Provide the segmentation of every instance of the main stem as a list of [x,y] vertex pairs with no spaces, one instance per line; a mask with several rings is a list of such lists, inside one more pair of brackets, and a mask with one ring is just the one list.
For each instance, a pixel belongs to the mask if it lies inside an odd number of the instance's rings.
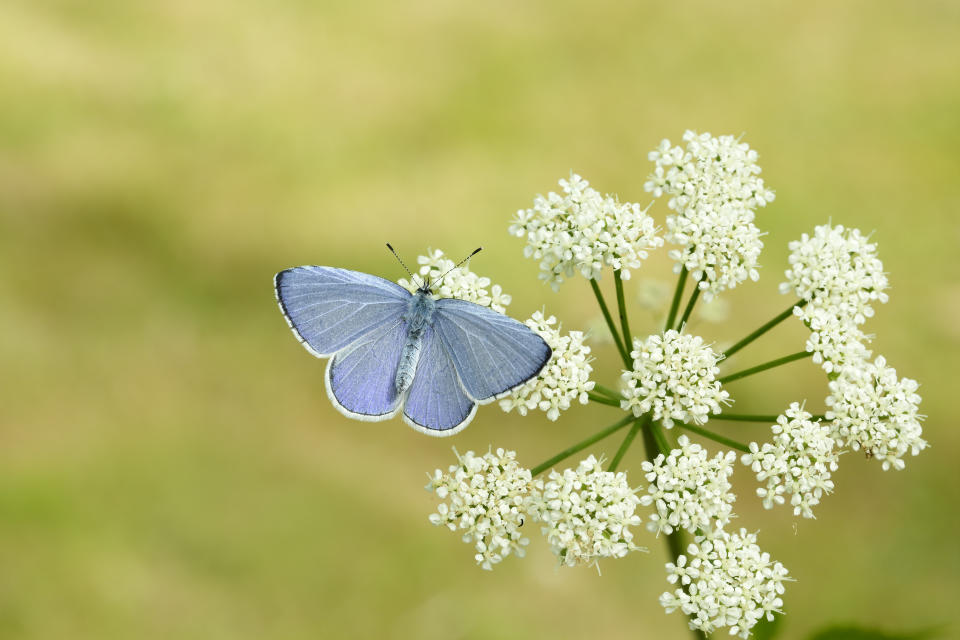
[[724,352],[724,357],[729,357],[749,344],[770,330],[788,317],[793,316],[793,308],[802,308],[807,304],[808,300],[800,300],[793,304],[774,318],[757,329],[735,344]]
[[695,285],[695,287],[682,316],[677,324],[676,329],[678,331],[682,330],[689,318],[697,300],[701,292],[698,281]]
[[[659,426],[648,422],[647,428],[643,429],[643,437],[646,454],[647,459],[652,463],[656,458],[659,453],[669,455],[669,450],[664,450],[658,442],[655,431]],[[684,543],[684,537],[681,529],[675,528],[672,533],[664,536],[665,541],[669,555],[673,564],[676,565],[680,556],[683,555]],[[705,640],[707,636],[702,631],[695,629],[690,630],[696,640]]]
[[645,425],[650,423],[650,414],[640,418],[634,418],[634,423],[627,435],[608,466],[608,471],[612,472],[616,470],[619,464],[629,448],[639,430]]
[[595,279],[590,279],[590,284],[612,336],[618,351],[627,369],[631,369],[631,364],[623,343],[621,339],[620,334],[616,327],[598,284]]

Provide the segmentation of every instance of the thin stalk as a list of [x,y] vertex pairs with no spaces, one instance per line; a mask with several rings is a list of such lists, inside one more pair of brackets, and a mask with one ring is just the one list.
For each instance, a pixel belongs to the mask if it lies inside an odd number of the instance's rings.
[[657,423],[652,423],[649,430],[651,431],[661,454],[667,456],[671,453],[672,448],[661,428]]
[[672,328],[675,320],[679,305],[688,275],[688,271],[684,265],[681,270],[678,280],[665,326],[664,332]]
[[[671,561],[676,566],[679,556],[683,554],[685,546],[684,537],[682,529],[676,528],[671,534],[664,536],[664,538]],[[657,456],[661,451],[656,436],[656,425],[650,423],[649,427],[643,430],[643,436],[647,459],[652,463]],[[705,640],[707,636],[698,630],[694,629],[690,631],[697,640]],[[689,593],[688,588],[681,585],[680,588]],[[663,453],[669,453],[669,450]]]
[[725,376],[719,379],[720,384],[724,384],[776,367],[798,360],[813,356],[812,352],[802,351],[776,359],[736,373]]
[[590,401],[619,408],[620,406],[620,401],[608,397],[604,395],[591,392],[587,392]]
[[634,423],[627,435],[608,466],[608,471],[612,472],[615,471],[624,456],[632,443],[637,433],[645,424],[649,424],[650,418],[649,414],[643,418],[634,418]]
[[774,318],[751,333],[724,352],[724,356],[729,357],[755,340],[773,328],[785,319],[793,314],[793,310],[796,306],[801,308],[807,304],[808,300],[800,300],[793,304]]
[[684,311],[684,312],[676,326],[676,330],[680,331],[688,320],[691,314],[695,304],[701,292],[700,288],[697,283],[693,292]]
[[722,413],[722,414],[709,416],[711,420],[745,422],[761,422],[776,423],[778,416],[774,415],[759,415],[737,414],[731,414]]
[[729,447],[749,454],[749,447],[735,440],[730,439],[695,425],[691,425],[683,423],[674,423],[679,427],[702,436]]
[[623,342],[628,351],[632,350],[633,344],[632,336],[630,330],[627,315],[623,288],[623,284],[620,270],[614,270],[614,278],[620,322],[623,334]]
[[617,329],[596,280],[590,279],[591,286],[619,353],[627,369],[632,369],[628,356],[620,337],[620,333]]
[[595,383],[593,390],[594,391],[608,396],[613,399],[618,399],[622,398],[622,394],[614,390],[604,386]]
[[617,431],[623,428],[631,422],[637,420],[632,414],[624,417],[619,421],[600,431],[580,442],[568,448],[537,466],[532,469],[531,473],[534,477],[561,461],[573,455],[599,441]]

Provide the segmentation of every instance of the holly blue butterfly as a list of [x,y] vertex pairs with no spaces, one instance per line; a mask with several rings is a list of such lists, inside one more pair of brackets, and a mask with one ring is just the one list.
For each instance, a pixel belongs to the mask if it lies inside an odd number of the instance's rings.
[[396,283],[365,273],[325,266],[304,266],[280,271],[274,278],[275,293],[282,313],[297,339],[316,357],[329,358],[325,378],[328,395],[335,408],[348,417],[366,421],[380,421],[392,418],[402,411],[405,422],[418,431],[435,436],[450,436],[464,429],[474,417],[478,404],[487,404],[539,374],[553,354],[548,344],[525,324],[483,306],[455,298],[433,299],[432,292],[444,276],[433,282],[425,280],[414,294]]

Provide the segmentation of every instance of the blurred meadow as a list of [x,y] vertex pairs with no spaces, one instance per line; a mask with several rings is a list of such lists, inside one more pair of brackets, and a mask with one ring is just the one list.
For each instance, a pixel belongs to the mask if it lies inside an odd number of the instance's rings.
[[[945,625],[946,636],[960,637],[955,615],[959,594],[957,416],[952,416],[960,331],[960,3],[949,0],[899,2],[721,3],[532,2],[522,3],[233,1],[5,0],[0,9],[0,638],[662,638],[689,637],[680,614],[665,615],[656,599],[666,588],[663,543],[641,530],[637,536],[651,551],[593,569],[561,570],[535,530],[529,555],[481,572],[459,537],[426,522],[436,500],[423,489],[428,471],[451,464],[452,451],[507,446],[530,467],[617,418],[609,407],[575,407],[555,423],[483,407],[469,430],[451,439],[428,439],[399,422],[353,423],[334,411],[323,388],[324,365],[298,346],[276,308],[270,281],[275,271],[300,264],[330,264],[399,279],[403,271],[382,245],[391,241],[409,263],[432,246],[456,257],[483,246],[470,265],[515,296],[509,313],[521,319],[543,306],[571,328],[602,327],[586,283],[576,279],[553,294],[507,229],[511,216],[574,169],[601,191],[646,204],[647,152],[666,136],[677,143],[685,129],[746,135],[778,197],[757,218],[766,235],[762,277],[725,296],[731,311],[725,322],[695,327],[709,340],[730,344],[791,302],[777,293],[791,240],[827,220],[872,231],[891,281],[891,300],[866,327],[899,374],[920,380],[929,449],[898,473],[848,454],[814,521],[760,508],[750,473],[741,466],[733,477],[740,525],[760,532],[760,544],[791,570],[782,637],[798,639],[831,622],[857,622],[893,630]],[[815,364],[805,361],[729,386],[738,410],[776,414],[797,398],[819,412],[827,386]],[[802,349],[804,331],[792,321],[736,356],[738,368]],[[616,383],[616,352],[595,330],[596,380]],[[628,293],[650,278],[674,284],[663,250],[628,282]],[[722,429],[745,440],[767,438],[766,426],[728,424]],[[659,319],[637,307],[631,310],[634,332],[655,332]],[[638,443],[623,462],[637,484],[643,452]],[[616,436],[592,449],[611,455],[620,441]],[[664,204],[650,210],[663,225]]]

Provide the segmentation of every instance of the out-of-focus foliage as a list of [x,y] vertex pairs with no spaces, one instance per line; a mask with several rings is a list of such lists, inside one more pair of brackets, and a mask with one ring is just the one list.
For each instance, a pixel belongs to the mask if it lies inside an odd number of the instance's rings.
[[[778,292],[790,240],[828,220],[872,232],[892,284],[891,299],[865,327],[893,367],[921,383],[927,450],[902,472],[882,472],[877,463],[846,455],[815,520],[797,522],[741,495],[736,525],[762,531],[764,548],[791,570],[781,638],[802,638],[834,620],[862,620],[887,629],[910,629],[948,619],[960,594],[954,390],[960,314],[960,155],[960,10],[955,2],[725,3],[524,2],[513,3],[233,1],[7,0],[0,7],[0,638],[371,638],[688,637],[679,616],[665,616],[656,599],[667,588],[660,540],[639,538],[651,551],[591,570],[559,570],[543,541],[489,573],[477,569],[466,545],[426,522],[434,506],[424,475],[460,450],[508,447],[530,467],[609,422],[602,407],[574,407],[556,423],[482,407],[472,427],[452,441],[429,439],[396,422],[369,424],[347,421],[330,407],[323,389],[323,365],[297,346],[274,304],[270,278],[279,269],[316,262],[398,277],[404,274],[382,245],[390,240],[408,260],[437,246],[453,257],[484,245],[471,267],[514,295],[511,314],[523,318],[544,306],[571,330],[597,325],[588,287],[577,281],[552,294],[507,228],[514,214],[575,169],[601,191],[646,204],[647,151],[688,129],[745,135],[778,197],[756,219],[766,234],[760,279],[722,296],[731,311],[723,323],[697,325],[707,339],[728,345],[787,306]],[[827,383],[817,366],[805,361],[731,388],[738,412],[778,413],[802,391],[810,411],[821,412]],[[801,349],[806,332],[793,322],[736,355],[742,367]],[[597,340],[595,377],[609,386],[618,374],[613,346]],[[627,284],[672,277],[662,249]],[[654,331],[659,323],[637,306],[633,331]],[[620,465],[640,481],[638,448]],[[756,439],[765,425],[728,426]],[[611,455],[616,440],[594,448]],[[649,210],[663,225],[664,208]]]

